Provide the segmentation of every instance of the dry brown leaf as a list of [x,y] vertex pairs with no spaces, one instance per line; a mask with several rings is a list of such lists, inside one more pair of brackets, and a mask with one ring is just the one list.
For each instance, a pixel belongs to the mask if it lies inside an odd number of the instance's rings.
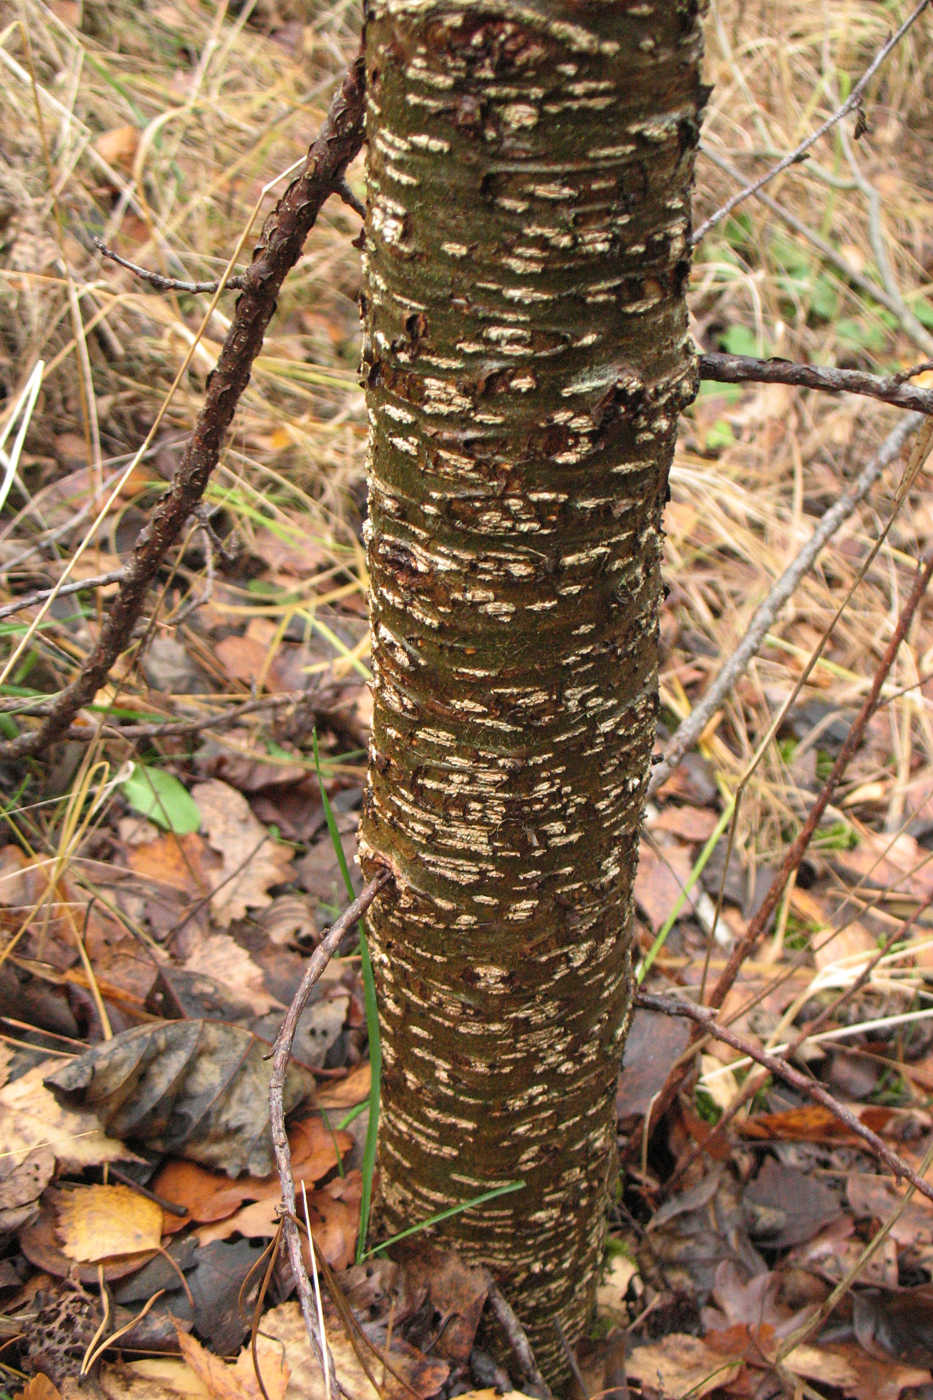
[[[667,846],[659,853],[642,840],[635,884],[635,899],[655,933],[661,928],[679,899],[692,873],[693,861],[687,849],[680,846]],[[695,888],[683,903],[681,918],[689,918],[698,892]]]
[[0,1138],[5,1156],[19,1166],[37,1149],[47,1149],[53,1153],[62,1167],[72,1170],[117,1160],[136,1160],[135,1155],[121,1142],[104,1134],[95,1112],[61,1105],[44,1084],[44,1079],[53,1071],[62,1069],[61,1059],[46,1060],[0,1090]]
[[[47,1084],[93,1109],[102,1123],[121,1136],[138,1137],[155,1151],[184,1154],[194,1161],[218,1167],[233,1177],[245,1171],[261,1177],[273,1171],[273,1160],[269,1132],[268,1094],[271,1075],[270,1046],[240,1027],[224,1022],[194,1020],[153,1023],[122,1032],[50,1074],[45,1066]],[[292,1063],[286,1078],[284,1101],[287,1112],[315,1093],[315,1079],[307,1069]]]
[[30,1378],[26,1385],[13,1396],[13,1400],[62,1400],[61,1393],[51,1380],[45,1375],[41,1373]]
[[368,1098],[371,1082],[371,1067],[368,1060],[353,1068],[343,1079],[334,1080],[320,1086],[318,1090],[317,1101],[321,1108],[349,1108],[364,1102]]
[[[211,1393],[185,1361],[171,1357],[146,1359],[125,1364],[104,1362],[97,1377],[101,1395],[107,1400],[180,1400],[211,1400]],[[68,1381],[63,1394],[63,1400],[88,1400],[87,1386],[77,1381]]]
[[718,818],[717,813],[709,808],[699,808],[687,805],[670,805],[663,808],[648,824],[650,829],[665,831],[689,842],[705,842],[711,835],[717,824]]
[[72,1188],[59,1197],[57,1230],[65,1256],[80,1262],[98,1261],[117,1255],[133,1254],[158,1248],[162,1235],[163,1212],[158,1204],[123,1185],[89,1185]]
[[12,1231],[29,1215],[28,1207],[36,1200],[53,1177],[56,1163],[55,1154],[48,1148],[38,1148],[16,1166],[14,1157],[0,1154],[0,1231]]
[[249,1346],[243,1349],[234,1363],[227,1363],[208,1351],[194,1338],[179,1328],[178,1333],[179,1344],[183,1357],[212,1400],[285,1400],[291,1370],[282,1347],[261,1347],[261,1338],[257,1342],[257,1355],[262,1376],[262,1387],[256,1375],[254,1359]]
[[202,815],[203,828],[211,845],[221,855],[222,867],[220,879],[210,902],[213,916],[220,925],[227,926],[235,919],[243,918],[248,910],[267,906],[273,901],[268,888],[291,880],[293,873],[289,849],[272,838],[253,814],[243,794],[217,779],[210,779],[192,789],[192,795]]
[[630,1379],[636,1379],[653,1390],[660,1390],[670,1400],[686,1400],[686,1396],[699,1397],[727,1384],[738,1375],[744,1364],[743,1358],[727,1358],[707,1345],[702,1339],[686,1334],[671,1333],[658,1342],[634,1348],[627,1359],[627,1372]]
[[134,125],[128,124],[112,128],[99,136],[94,143],[94,147],[100,157],[111,165],[119,166],[127,170],[131,169],[140,141],[140,132]]
[[[341,1384],[355,1400],[412,1400],[411,1390],[421,1397],[433,1396],[449,1375],[447,1364],[427,1359],[411,1347],[400,1344],[389,1353],[390,1364],[404,1379],[407,1385],[401,1384],[389,1371],[385,1371],[381,1391],[377,1391],[369,1381],[341,1324],[328,1310],[325,1316],[327,1338]],[[291,1373],[285,1400],[325,1400],[325,1389],[319,1363],[311,1352],[298,1304],[290,1300],[264,1314],[258,1346],[264,1377],[266,1370],[266,1359],[284,1354],[288,1357]],[[377,1378],[383,1378],[383,1365],[364,1343],[361,1348]]]
[[872,1358],[855,1345],[837,1344],[833,1345],[802,1345],[795,1348],[783,1360],[784,1367],[794,1375],[813,1379],[825,1387],[836,1387],[844,1394],[859,1400],[896,1400],[903,1389],[929,1385],[930,1368],[910,1366],[888,1358],[882,1361]]
[[249,955],[229,934],[215,933],[195,941],[193,948],[184,959],[185,971],[200,973],[213,979],[223,987],[232,1001],[239,1004],[256,1016],[261,1016],[272,1010],[284,1010],[283,1004],[268,992],[262,970]]
[[126,855],[129,866],[140,877],[163,885],[196,899],[206,897],[222,877],[220,859],[198,832],[179,835],[169,833],[127,846]]
[[[167,1163],[154,1179],[153,1189],[156,1194],[187,1209],[187,1219],[178,1221],[178,1228],[191,1221],[209,1223],[227,1219],[247,1201],[279,1201],[281,1189],[277,1172],[264,1176],[242,1176],[234,1180],[189,1161],[178,1159]],[[296,1184],[304,1181],[309,1190],[337,1165],[338,1153],[348,1152],[354,1143],[347,1132],[330,1133],[319,1118],[313,1117],[292,1125],[289,1134],[292,1168]]]

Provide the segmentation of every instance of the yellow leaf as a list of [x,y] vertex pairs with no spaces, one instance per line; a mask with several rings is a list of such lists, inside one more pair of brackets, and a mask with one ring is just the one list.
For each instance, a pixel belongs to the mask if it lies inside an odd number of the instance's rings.
[[125,1186],[92,1185],[72,1189],[62,1195],[58,1205],[58,1232],[65,1256],[80,1262],[92,1262],[118,1255],[141,1253],[158,1247],[162,1237],[163,1217],[161,1206]]

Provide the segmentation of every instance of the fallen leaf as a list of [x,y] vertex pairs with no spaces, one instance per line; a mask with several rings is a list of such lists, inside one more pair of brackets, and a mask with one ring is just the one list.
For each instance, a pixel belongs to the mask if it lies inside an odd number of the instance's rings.
[[272,1010],[284,1010],[282,1003],[268,992],[262,970],[242,947],[228,934],[217,933],[195,940],[192,950],[184,957],[184,970],[210,977],[224,988],[233,1000],[258,1017]]
[[57,1232],[62,1242],[62,1251],[67,1257],[80,1262],[103,1260],[115,1255],[127,1255],[159,1248],[162,1235],[163,1212],[158,1204],[123,1185],[91,1185],[75,1187],[59,1195]]
[[688,1334],[672,1333],[657,1342],[633,1348],[626,1362],[628,1378],[641,1381],[644,1386],[654,1391],[660,1390],[668,1400],[686,1400],[687,1396],[699,1397],[726,1385],[738,1375],[744,1364],[743,1356],[728,1359],[701,1339]]
[[[210,1223],[229,1219],[247,1201],[279,1202],[281,1190],[278,1175],[274,1172],[264,1176],[246,1175],[234,1179],[189,1161],[179,1159],[167,1162],[154,1179],[152,1187],[156,1195],[186,1208],[188,1214],[185,1220],[178,1219],[179,1228],[187,1222]],[[328,1132],[320,1118],[314,1117],[292,1125],[289,1132],[293,1176],[297,1184],[304,1181],[309,1191],[337,1165],[338,1153],[349,1152],[354,1142],[347,1132]]]
[[[395,1342],[388,1356],[392,1369],[403,1378],[400,1383],[371,1351],[371,1370],[383,1381],[378,1391],[370,1382],[338,1318],[327,1308],[325,1318],[327,1338],[341,1384],[355,1400],[412,1400],[412,1396],[432,1397],[448,1377],[449,1365],[428,1358],[404,1343]],[[265,1313],[257,1345],[264,1374],[266,1356],[285,1354],[292,1369],[285,1400],[325,1400],[326,1393],[319,1363],[312,1354],[298,1304],[290,1300]],[[364,1345],[360,1348],[365,1355],[369,1348]]]
[[130,171],[139,144],[140,132],[135,126],[127,124],[111,128],[100,135],[94,142],[94,147],[100,157],[111,165],[116,165]]
[[901,1390],[929,1385],[930,1368],[909,1366],[889,1358],[881,1361],[867,1355],[857,1346],[841,1344],[827,1345],[802,1345],[795,1348],[783,1360],[782,1364],[791,1374],[815,1380],[823,1387],[835,1387],[856,1400],[898,1400]]
[[[93,1110],[107,1128],[120,1136],[141,1138],[152,1151],[181,1154],[234,1176],[247,1171],[259,1177],[271,1173],[273,1162],[269,1133],[268,1093],[272,1069],[269,1045],[243,1029],[228,1023],[194,1020],[153,1023],[122,1032],[65,1065],[58,1063],[51,1075],[45,1065],[46,1084]],[[315,1092],[314,1076],[304,1067],[291,1063],[286,1078],[284,1100],[286,1113]]]
[[63,1069],[61,1059],[55,1058],[44,1061],[0,1090],[0,1140],[4,1145],[5,1159],[19,1166],[39,1148],[52,1152],[63,1169],[72,1170],[117,1160],[136,1160],[135,1155],[121,1142],[105,1134],[95,1113],[78,1108],[63,1106],[44,1085],[44,1078],[54,1071]]
[[[126,1364],[105,1362],[97,1372],[97,1381],[104,1400],[179,1400],[211,1400],[211,1393],[185,1361],[171,1357],[143,1359]],[[85,1384],[76,1382],[71,1383],[62,1400],[87,1400],[87,1388]]]
[[221,858],[221,874],[210,900],[212,914],[220,925],[227,926],[235,919],[243,918],[248,910],[267,906],[272,902],[269,887],[288,882],[294,875],[289,848],[274,840],[256,818],[242,794],[220,780],[211,779],[198,785],[191,791],[201,813],[203,828],[211,845]]
[[31,1377],[24,1388],[15,1393],[12,1400],[62,1400],[61,1392],[46,1375],[40,1373]]
[[[659,854],[644,840],[640,846],[639,858],[635,884],[635,899],[654,932],[658,932],[679,900],[692,872],[693,861],[688,850],[680,846],[665,846]],[[695,886],[683,903],[680,917],[689,918],[701,891]]]
[[717,813],[711,809],[669,804],[663,808],[649,824],[650,829],[665,831],[685,841],[694,843],[705,842],[712,834],[717,824],[718,818]]
[[[194,1338],[178,1328],[178,1339],[183,1358],[204,1387],[207,1394],[215,1400],[284,1400],[291,1371],[283,1348],[261,1347],[257,1337],[257,1351],[255,1361],[249,1346],[243,1349],[234,1363],[228,1363],[208,1351]],[[256,1374],[256,1360],[262,1375],[262,1386]]]
[[616,1109],[619,1119],[646,1113],[654,1097],[664,1086],[673,1065],[690,1040],[690,1029],[686,1021],[638,1008],[634,1015],[625,1046],[622,1071],[619,1077],[616,1100]]
[[371,1067],[368,1060],[358,1065],[342,1078],[328,1082],[319,1086],[316,1101],[321,1108],[350,1108],[366,1101],[370,1092],[371,1078]]

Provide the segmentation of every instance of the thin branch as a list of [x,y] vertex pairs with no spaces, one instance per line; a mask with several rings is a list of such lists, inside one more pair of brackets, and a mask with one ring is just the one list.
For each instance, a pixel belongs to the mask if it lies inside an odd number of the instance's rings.
[[[159,291],[179,291],[189,293],[216,293],[221,285],[220,281],[216,279],[207,281],[192,281],[168,276],[134,263],[107,245],[98,236],[93,236],[92,241],[102,256],[134,274],[139,279],[145,281]],[[246,285],[246,274],[237,274],[226,279],[223,285],[224,290],[243,290]]]
[[866,87],[880,66],[932,1],[922,0],[919,5],[882,47],[868,68],[853,88],[844,103],[812,133],[791,152],[758,179],[740,190],[710,216],[693,234],[692,241],[695,245],[739,204],[747,197],[756,193],[782,172],[803,159],[810,148],[828,131],[850,112],[860,107]]
[[868,1146],[871,1152],[891,1170],[897,1180],[906,1179],[929,1200],[933,1202],[933,1186],[917,1174],[904,1159],[887,1147],[880,1137],[864,1125],[850,1109],[841,1104],[821,1085],[791,1066],[783,1059],[761,1049],[750,1040],[716,1020],[712,1010],[677,998],[638,992],[635,999],[638,1006],[667,1015],[690,1019],[704,1032],[731,1046],[825,1108]]
[[[879,706],[881,692],[901,642],[906,634],[933,572],[933,550],[918,570],[913,586],[898,619],[892,636],[876,669],[869,692],[858,715],[851,726],[830,773],[797,838],[790,848],[761,905],[749,923],[743,936],[737,941],[709,998],[710,1009],[720,1007],[733,984],[744,959],[761,936],[793,872],[798,868],[821,817],[848,763],[861,741],[868,720]],[[646,1128],[662,1118],[675,1097],[685,1076],[697,1034],[684,1053],[662,1090],[652,1103]],[[921,441],[920,460],[930,443]]]
[[[793,1058],[820,1028],[832,1019],[836,1011],[845,1003],[852,1000],[861,989],[868,984],[875,970],[897,943],[905,941],[910,933],[933,902],[933,892],[922,902],[903,925],[896,928],[879,947],[850,984],[842,988],[820,1011],[812,1021],[808,1022],[788,1044],[782,1056],[786,1060]],[[759,1071],[749,1075],[722,1114],[703,1143],[697,1143],[683,1156],[665,1182],[665,1189],[668,1193],[698,1157],[706,1152],[715,1138],[722,1139],[726,1128],[740,1110],[762,1089],[768,1078],[767,1072]],[[831,933],[830,938],[836,937],[847,925],[843,924]],[[825,947],[830,940],[822,941],[821,947]]]
[[158,569],[205,490],[274,311],[279,290],[286,275],[300,255],[309,229],[363,142],[363,64],[360,56],[346,73],[319,136],[311,146],[300,175],[284,193],[264,225],[216,367],[209,378],[204,403],[175,478],[146,527],[139,534],[118,591],[107,612],[98,640],[75,680],[61,692],[45,721],[37,728],[0,745],[0,758],[14,758],[42,751],[66,732],[77,711],[90,701],[105,682],[116,659],[127,647]]
[[[787,208],[759,189],[755,197],[823,255],[827,261],[837,268],[850,284],[887,309],[897,318],[900,327],[926,355],[933,356],[933,337],[899,296],[893,298],[882,285],[866,276],[856,268],[830,243],[812,230]],[[742,182],[743,176],[732,164],[706,146],[700,146],[700,150],[712,163],[738,181]]]
[[761,904],[749,922],[742,938],[737,941],[709,997],[709,1005],[714,1008],[721,1006],[732,985],[745,957],[763,933],[791,876],[799,866],[822,816],[843,774],[861,742],[868,722],[879,705],[882,689],[904,638],[933,575],[933,549],[917,569],[913,584],[873,677],[871,686],[838,754],[831,770],[798,835],[790,847]]
[[542,1375],[536,1361],[528,1336],[512,1308],[491,1275],[487,1275],[487,1301],[521,1369],[530,1393],[544,1400],[553,1400],[553,1394]]
[[117,569],[106,573],[60,585],[55,585],[15,599],[11,603],[0,606],[0,620],[37,604],[51,597],[64,597],[80,591],[102,587],[115,582],[119,582],[123,575],[123,569]]
[[899,454],[910,437],[924,422],[923,416],[912,414],[898,423],[854,482],[825,513],[807,543],[775,583],[756,611],[741,641],[697,704],[668,741],[662,761],[652,772],[648,786],[649,799],[665,783],[684,754],[694,745],[725,698],[733,692],[735,686],[760,648],[762,642],[784,605],[792,597],[801,578],[808,572],[821,549],[851,515],[881,474]]
[[859,371],[794,362],[778,358],[764,360],[746,356],[717,353],[705,353],[698,356],[700,379],[728,383],[757,382],[778,383],[821,390],[832,393],[849,392],[874,398],[893,405],[927,415],[933,414],[933,391],[907,383],[912,376],[930,367],[928,362],[904,374],[879,376]]
[[[247,274],[232,275],[222,282],[218,280],[194,281],[168,276],[135,263],[123,256],[97,236],[92,235],[91,240],[102,256],[134,274],[139,279],[145,281],[159,291],[177,291],[193,294],[215,294],[221,287],[225,290],[243,290],[247,284]],[[352,210],[365,220],[366,208],[343,177],[333,182],[332,189]]]
[[[290,1150],[285,1126],[284,1089],[289,1059],[299,1019],[306,1005],[312,989],[323,973],[347,933],[366,912],[378,894],[393,878],[388,869],[383,869],[367,885],[326,933],[309,959],[304,975],[284,1018],[273,1047],[269,1100],[272,1143],[282,1190],[281,1218],[286,1248],[308,1336],[313,1349],[318,1352],[313,1291],[302,1258],[300,1233],[296,1224],[296,1197]],[[329,1355],[321,1368],[333,1374],[333,1363]]]
[[[256,712],[302,706],[312,709],[315,715],[326,722],[333,717],[333,707],[327,703],[327,692],[331,687],[326,687],[316,696],[314,691],[295,691],[249,699],[220,713],[191,719],[149,724],[119,725],[103,717],[102,730],[124,739],[159,739],[200,733],[204,731],[225,728],[243,717]],[[87,725],[72,725],[67,732],[69,738],[88,742],[98,734],[98,728]]]

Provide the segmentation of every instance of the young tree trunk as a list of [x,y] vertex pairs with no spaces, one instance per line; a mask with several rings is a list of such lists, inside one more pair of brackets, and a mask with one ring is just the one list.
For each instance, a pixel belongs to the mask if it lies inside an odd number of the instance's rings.
[[614,1097],[631,996],[630,922],[638,835],[655,728],[661,518],[679,413],[696,389],[685,307],[692,172],[704,92],[699,77],[701,0],[370,0],[366,32],[369,209],[365,230],[364,365],[371,429],[369,550],[375,718],[360,852],[365,872],[390,865],[396,890],[378,901],[369,920],[384,1039],[378,1221],[387,1234],[515,1180],[524,1188],[448,1219],[438,1233],[493,1267],[553,1377],[564,1365],[555,1319],[573,1343],[585,1325],[603,1252],[605,1211],[614,1180]]

